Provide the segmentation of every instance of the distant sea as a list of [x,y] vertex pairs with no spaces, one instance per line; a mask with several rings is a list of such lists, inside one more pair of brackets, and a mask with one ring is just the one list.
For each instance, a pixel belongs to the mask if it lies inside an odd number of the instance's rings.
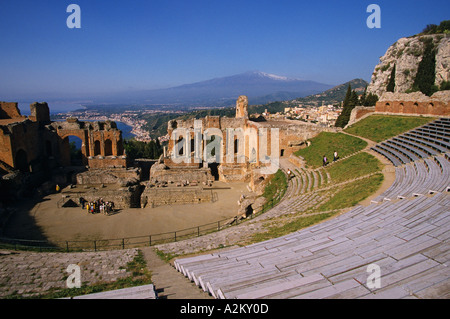
[[[86,101],[77,101],[73,102],[69,101],[47,101],[49,106],[50,112],[51,114],[64,113],[80,109],[83,109],[83,105]],[[31,104],[37,101],[21,101],[17,103],[22,115],[26,115],[26,116],[30,115],[30,104]],[[43,101],[38,101],[41,102]]]
[[130,139],[134,137],[135,137],[135,135],[131,133],[132,129],[132,127],[128,125],[121,122],[117,122],[116,120],[117,128],[122,131],[122,135],[123,139]]
[[[83,108],[82,104],[83,101],[79,102],[55,101],[51,101],[49,104],[50,112],[51,114],[62,113],[72,111]],[[115,121],[118,129],[122,131],[122,135],[123,139],[132,139],[135,135],[131,133],[132,127],[121,122]],[[28,102],[19,102],[18,105],[20,111],[22,115],[29,116],[30,114],[30,104],[34,102],[26,101]],[[69,139],[70,142],[74,141],[77,147],[77,148],[81,148],[81,140],[78,138],[70,136]]]

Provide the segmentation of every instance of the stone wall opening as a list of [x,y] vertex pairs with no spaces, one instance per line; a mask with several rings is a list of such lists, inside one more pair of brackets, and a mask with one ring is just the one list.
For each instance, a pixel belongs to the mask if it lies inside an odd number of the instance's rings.
[[82,145],[83,141],[78,137],[73,135],[69,135],[64,138],[62,142],[61,147],[62,155],[66,160],[69,165],[67,166],[83,166],[83,160]]
[[101,144],[99,140],[96,140],[94,143],[94,156],[102,155],[101,154]]
[[105,142],[105,156],[109,156],[113,155],[112,146],[112,141],[110,139],[106,139]]
[[208,166],[210,168],[211,172],[211,174],[214,178],[214,180],[218,181],[219,179],[219,169],[218,169],[220,164],[218,163],[209,163]]
[[17,151],[15,158],[15,167],[21,171],[22,172],[28,172],[30,171],[29,166],[27,154],[24,150],[21,149]]

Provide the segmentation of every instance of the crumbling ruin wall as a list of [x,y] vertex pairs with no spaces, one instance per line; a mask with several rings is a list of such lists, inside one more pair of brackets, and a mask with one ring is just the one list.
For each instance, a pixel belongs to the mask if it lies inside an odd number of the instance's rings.
[[0,104],[0,119],[26,119],[26,117],[21,115],[20,111],[18,107],[18,103],[16,102],[5,102],[1,101]]
[[349,120],[346,127],[351,125],[360,120],[372,114],[376,111],[374,106],[370,107],[358,106],[356,106],[351,112]]
[[[163,180],[173,179],[172,175],[176,175],[182,167],[194,172],[206,167],[217,168],[219,180],[227,182],[236,181],[249,181],[252,169],[270,165],[268,158],[274,159],[284,156],[288,157],[303,146],[305,142],[323,131],[336,131],[336,128],[324,128],[313,124],[287,120],[274,120],[259,122],[249,121],[247,111],[248,101],[245,96],[240,96],[236,103],[236,118],[231,118],[215,116],[210,116],[197,120],[193,119],[185,120],[173,120],[168,122],[168,134],[170,138],[167,150],[164,155],[164,169],[152,168],[151,177]],[[204,156],[208,141],[204,139],[205,131],[215,136],[215,145],[218,137],[220,143],[219,150],[215,152],[215,165],[210,164]],[[200,163],[194,163],[193,159],[196,148],[200,150]],[[195,141],[196,136],[202,139],[200,144]],[[188,157],[188,161],[181,160],[183,156]],[[175,162],[174,157],[181,161]]]
[[156,183],[160,182],[175,183],[182,181],[188,181],[190,182],[195,181],[198,183],[204,183],[215,180],[211,173],[211,171],[207,168],[198,168],[194,169],[190,168],[173,168],[169,169],[165,164],[155,164],[151,167],[150,174],[150,183]]
[[128,167],[129,165],[123,146],[122,136],[115,123],[110,121],[100,122],[81,122],[74,118],[69,118],[65,121],[51,122],[49,108],[47,103],[32,103],[30,107],[31,115],[27,117],[21,115],[16,102],[0,102],[0,160],[15,169],[28,172],[34,172],[61,166],[71,166],[69,136],[75,136],[81,139],[82,164],[94,168]]
[[206,190],[199,187],[188,186],[181,188],[176,188],[172,187],[168,188],[146,188],[141,196],[141,207],[156,207],[164,205],[198,204],[209,202],[213,202],[216,196],[212,190]]
[[70,156],[68,140],[68,136],[75,136],[81,139],[82,143],[81,148],[83,164],[93,168],[103,168],[128,167],[128,161],[124,151],[122,136],[121,131],[117,129],[116,123],[111,121],[99,122],[82,122],[75,118],[69,118],[64,122],[54,122],[50,124],[60,138],[59,149],[60,147],[59,159],[63,166],[70,166]]
[[236,104],[236,118],[248,118],[248,100],[247,96],[242,95],[237,99]]
[[89,185],[112,184],[117,184],[125,186],[131,184],[137,184],[140,180],[140,176],[141,172],[140,168],[129,168],[127,169],[91,169],[85,172],[79,173],[76,176],[76,180],[78,185]]
[[89,202],[94,202],[102,198],[104,202],[113,202],[116,209],[136,208],[140,208],[140,203],[141,189],[140,185],[135,185],[133,186],[125,187],[112,190],[111,189],[93,188],[88,189],[75,195],[72,194],[68,197],[78,204],[80,196]]
[[379,113],[410,114],[418,115],[441,116],[450,116],[450,90],[442,91],[437,92],[430,97],[427,96],[420,92],[409,93],[394,93],[388,92],[383,94],[379,101],[376,104],[375,111]]

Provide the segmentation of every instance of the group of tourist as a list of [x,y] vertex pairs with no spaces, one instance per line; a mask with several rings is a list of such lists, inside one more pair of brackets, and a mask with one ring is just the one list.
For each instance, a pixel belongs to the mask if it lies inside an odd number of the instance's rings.
[[88,213],[92,214],[101,213],[108,215],[112,212],[114,211],[114,203],[112,202],[106,201],[106,202],[101,198],[95,201],[91,202],[86,201],[84,198],[80,198],[80,203],[82,208],[86,209]]
[[[323,167],[327,166],[328,164],[328,160],[325,154],[323,157]],[[337,151],[334,151],[333,156],[334,157],[333,162],[337,161],[339,158]]]
[[[288,180],[289,180],[294,177],[294,175],[290,169],[288,168],[287,172]],[[328,160],[326,156],[327,155],[323,155],[323,167],[327,166],[328,164]],[[337,161],[339,158],[337,151],[334,151],[333,156],[333,162]]]

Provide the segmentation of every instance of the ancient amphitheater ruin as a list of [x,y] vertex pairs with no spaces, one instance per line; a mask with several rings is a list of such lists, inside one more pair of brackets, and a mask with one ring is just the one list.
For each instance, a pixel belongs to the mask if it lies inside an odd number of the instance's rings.
[[[367,206],[357,205],[348,211],[328,220],[283,236],[239,247],[239,236],[250,230],[257,231],[257,219],[290,214],[294,207],[302,207],[313,201],[314,187],[328,178],[313,178],[327,173],[320,169],[309,171],[310,178],[298,173],[289,181],[286,193],[277,205],[255,219],[207,235],[155,246],[161,252],[180,256],[173,261],[174,268],[214,298],[232,299],[343,298],[448,298],[450,291],[449,253],[450,197],[450,125],[448,96],[448,92],[432,101],[399,102],[393,96],[391,100],[382,99],[370,113],[416,113],[424,109],[425,114],[440,117],[430,123],[373,145],[372,150],[389,161],[395,172],[395,182]],[[306,141],[324,130],[313,125],[297,125],[289,121],[252,122],[248,119],[246,98],[242,97],[237,100],[236,118],[207,117],[198,121],[172,121],[168,123],[168,133],[184,128],[184,132],[172,139],[164,155],[151,169],[147,190],[159,190],[165,188],[156,186],[169,184],[176,189],[178,183],[188,180],[204,186],[215,179],[229,182],[243,179],[254,189],[260,180],[269,177],[260,170],[270,165],[264,158],[281,158],[277,163],[282,172],[299,163],[288,159],[295,151],[306,146]],[[50,123],[47,113],[48,108],[39,103],[30,117],[12,125],[11,120],[20,116],[10,104],[2,103],[1,121],[3,170],[34,170],[34,159],[46,149],[55,156],[53,149],[57,144],[62,150],[67,134],[79,134],[83,141],[83,162],[93,169],[81,174],[93,174],[90,178],[103,178],[105,170],[130,185],[139,185],[131,180],[138,177],[139,170],[129,169],[121,143],[121,136],[112,123],[86,124],[73,119],[63,123]],[[215,128],[216,139],[230,142],[217,144],[215,157],[221,157],[220,166],[203,159],[196,162],[183,160],[192,156],[192,150],[208,150],[208,141],[201,140],[198,144],[195,139],[196,129],[201,127],[201,131]],[[280,141],[264,155],[260,148],[261,131],[275,128]],[[136,249],[112,250],[109,255],[117,257],[118,264],[123,264],[136,254]],[[6,251],[0,254],[3,272],[13,268],[14,258]],[[29,130],[34,130],[46,138],[37,144],[23,134],[36,135]],[[357,109],[352,116],[354,122],[368,115],[363,109]],[[228,128],[241,129],[250,133],[227,135]],[[156,194],[140,189],[139,196],[145,193],[147,203]],[[115,267],[110,273],[115,281],[123,271]],[[86,254],[108,256],[105,252],[76,253],[79,259]],[[29,261],[34,262],[36,258],[49,258],[47,253],[34,254]],[[11,141],[17,139],[23,142],[30,140],[30,145],[19,146]],[[25,256],[19,263],[28,270]],[[264,142],[274,140],[269,133]],[[61,280],[55,280],[55,286],[61,286]],[[118,175],[120,171],[127,172],[125,177]],[[226,155],[231,155],[232,161],[227,162]],[[32,149],[41,144],[40,151]],[[234,239],[229,248],[222,249]],[[26,292],[26,286],[22,285],[22,293]],[[403,96],[403,101],[414,96]],[[195,256],[182,256],[196,252]],[[62,153],[59,161],[65,162]],[[73,254],[61,254],[70,258]],[[84,180],[82,175],[76,180]]]
[[[447,298],[450,291],[450,273],[448,269],[449,245],[448,241],[450,173],[449,141],[450,119],[444,118],[376,145],[374,149],[388,158],[395,165],[396,178],[391,187],[366,207],[358,206],[350,211],[335,218],[282,237],[239,248],[188,258],[180,258],[175,261],[175,268],[216,298],[407,298]],[[274,209],[288,211],[291,204],[304,200],[298,188],[293,190],[300,182],[294,179],[290,183],[291,195]],[[380,289],[372,287],[368,281],[370,265],[380,266],[382,274]]]

